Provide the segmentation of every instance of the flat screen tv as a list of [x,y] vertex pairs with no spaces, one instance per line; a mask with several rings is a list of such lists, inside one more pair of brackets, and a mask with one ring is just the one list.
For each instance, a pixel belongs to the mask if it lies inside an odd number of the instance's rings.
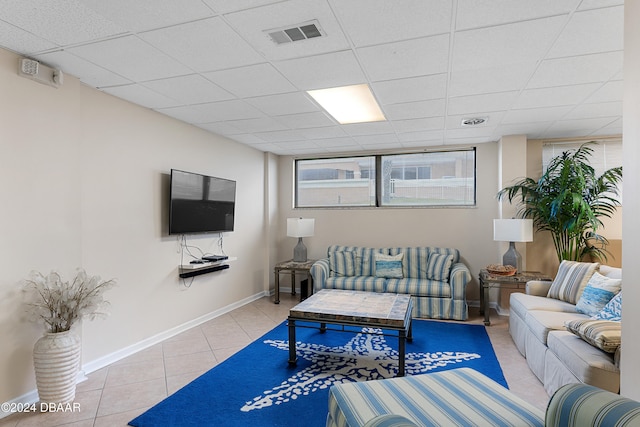
[[172,169],[171,174],[169,226],[169,234],[188,234],[197,233],[228,232],[234,230],[235,195],[236,181]]

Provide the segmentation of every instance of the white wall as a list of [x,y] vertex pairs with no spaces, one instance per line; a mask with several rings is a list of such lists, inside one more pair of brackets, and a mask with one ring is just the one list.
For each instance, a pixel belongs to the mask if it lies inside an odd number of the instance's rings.
[[636,216],[640,208],[640,176],[638,165],[640,157],[640,28],[636,20],[640,13],[640,2],[629,1],[625,3],[624,58],[624,83],[623,146],[624,158],[623,165],[625,189],[630,189],[624,193],[625,214],[623,218],[623,254],[624,280],[623,313],[621,369],[623,374],[621,378],[621,394],[640,401],[640,366],[637,361],[640,350],[640,312],[637,307],[640,300],[640,288],[637,284],[637,279],[640,275],[640,266],[638,262],[640,255],[640,225]]
[[[264,209],[266,188],[261,186],[269,165],[263,153],[89,88],[67,75],[63,87],[56,89],[17,76],[17,55],[0,49],[0,192],[2,196],[0,254],[2,265],[0,278],[0,401],[9,401],[35,389],[31,356],[32,347],[42,331],[41,327],[22,321],[19,282],[33,269],[45,272],[56,268],[68,277],[80,265],[90,273],[117,279],[119,285],[106,295],[111,303],[111,317],[82,324],[83,363],[88,364],[142,340],[245,299],[262,295],[267,289],[268,264],[264,262],[264,254],[268,249]],[[238,257],[229,270],[196,277],[188,290],[179,280],[177,268],[180,261],[176,236],[167,236],[168,176],[171,167],[237,180],[236,231],[224,234],[224,249],[229,255]],[[209,252],[217,252],[217,239],[215,235],[189,238],[189,242]]]
[[279,260],[290,259],[297,240],[286,236],[286,217],[296,217],[315,218],[315,236],[304,239],[309,259],[326,257],[327,246],[335,244],[381,247],[404,246],[430,246],[453,247],[459,249],[462,259],[470,268],[473,277],[467,292],[469,300],[478,300],[478,276],[480,268],[498,261],[498,245],[493,240],[493,220],[499,212],[496,198],[498,177],[497,148],[496,142],[477,145],[477,206],[473,208],[369,208],[321,209],[292,209],[292,183],[294,157],[281,157],[278,170],[280,179],[280,217],[278,238]]

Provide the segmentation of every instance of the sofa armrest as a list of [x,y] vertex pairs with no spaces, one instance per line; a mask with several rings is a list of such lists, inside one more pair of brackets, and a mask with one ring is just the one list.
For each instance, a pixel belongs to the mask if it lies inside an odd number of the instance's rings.
[[383,414],[376,417],[366,422],[363,427],[418,427],[418,425],[414,423],[410,420],[400,415],[394,414]]
[[467,266],[463,263],[459,262],[454,264],[453,265],[450,272],[449,282],[451,286],[451,290],[452,298],[456,300],[466,300],[466,288],[467,284],[471,279],[471,274]]
[[330,267],[329,258],[325,258],[317,261],[311,266],[310,273],[313,279],[314,291],[322,289],[325,287],[326,278],[329,277],[330,271]]
[[550,281],[533,280],[527,282],[525,286],[526,287],[525,292],[529,295],[542,296],[546,297],[551,286],[552,282]]
[[564,385],[557,390],[549,401],[545,417],[545,426],[552,427],[583,426],[638,426],[640,422],[640,402],[635,401],[590,385],[580,383]]

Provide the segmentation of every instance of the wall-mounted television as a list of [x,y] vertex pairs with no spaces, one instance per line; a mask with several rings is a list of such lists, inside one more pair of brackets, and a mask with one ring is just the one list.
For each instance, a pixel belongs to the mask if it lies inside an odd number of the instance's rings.
[[236,181],[172,169],[171,174],[169,226],[169,234],[183,234],[221,232],[234,231],[235,196],[236,190]]

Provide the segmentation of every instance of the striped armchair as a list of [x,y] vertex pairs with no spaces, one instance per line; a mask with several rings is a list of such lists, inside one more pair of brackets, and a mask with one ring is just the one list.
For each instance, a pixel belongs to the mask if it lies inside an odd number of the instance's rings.
[[[311,266],[311,272],[315,290],[326,289],[338,289],[411,294],[413,298],[413,317],[441,319],[466,320],[468,316],[468,306],[466,300],[466,287],[472,275],[466,265],[460,262],[458,249],[449,248],[425,247],[375,248],[333,245],[327,249],[327,258],[319,260]],[[380,262],[385,262],[385,269],[380,268]],[[393,268],[393,262],[397,263],[397,268]]]

